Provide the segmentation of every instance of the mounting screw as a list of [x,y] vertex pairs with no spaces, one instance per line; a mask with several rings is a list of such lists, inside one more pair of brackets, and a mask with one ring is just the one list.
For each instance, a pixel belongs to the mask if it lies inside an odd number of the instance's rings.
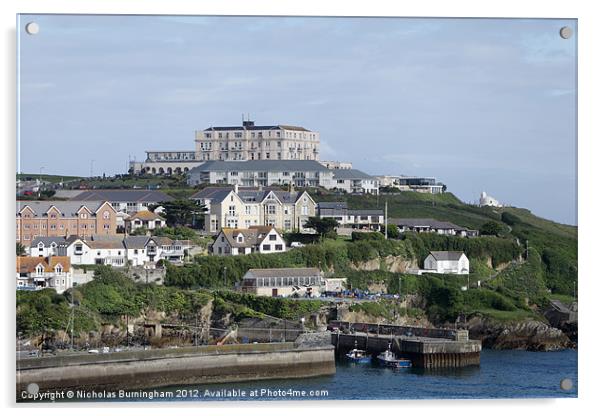
[[567,26],[565,26],[560,29],[560,35],[563,39],[567,39],[571,37],[573,32],[571,28]]
[[567,391],[572,389],[573,385],[572,379],[566,378],[562,380],[561,379],[560,387],[562,390]]
[[35,35],[39,33],[39,26],[38,24],[34,22],[29,22],[25,27],[26,32],[31,35]]

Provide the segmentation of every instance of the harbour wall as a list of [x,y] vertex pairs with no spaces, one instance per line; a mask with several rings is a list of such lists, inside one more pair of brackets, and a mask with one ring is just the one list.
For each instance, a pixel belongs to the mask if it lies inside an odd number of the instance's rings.
[[21,397],[21,392],[26,390],[29,383],[37,383],[41,392],[60,389],[83,390],[102,390],[109,391],[154,388],[165,386],[204,384],[272,379],[300,378],[335,374],[334,347],[330,345],[310,348],[296,346],[292,343],[279,343],[277,344],[253,344],[193,347],[163,350],[129,351],[96,355],[71,355],[24,359],[17,361],[17,398]]

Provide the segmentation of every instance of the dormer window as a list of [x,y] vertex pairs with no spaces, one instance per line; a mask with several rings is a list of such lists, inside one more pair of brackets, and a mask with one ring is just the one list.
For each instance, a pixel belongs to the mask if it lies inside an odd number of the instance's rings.
[[52,242],[50,246],[50,247],[54,249],[55,247],[56,249],[57,245],[55,242]]
[[57,264],[55,267],[55,273],[59,274],[63,272],[63,268],[61,264]]
[[42,275],[44,272],[44,266],[42,264],[38,264],[36,267],[36,274],[38,275]]
[[43,251],[44,247],[44,245],[41,241],[39,244],[38,242],[38,247],[39,251]]

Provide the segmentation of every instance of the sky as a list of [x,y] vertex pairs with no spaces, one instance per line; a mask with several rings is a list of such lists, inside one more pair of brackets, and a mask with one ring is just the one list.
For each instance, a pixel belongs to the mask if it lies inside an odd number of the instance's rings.
[[[483,190],[505,204],[531,209],[535,214],[566,224],[577,224],[576,199],[576,82],[577,20],[530,19],[339,18],[264,17],[21,15],[18,24],[18,104],[19,116],[18,171],[32,173],[78,175],[126,173],[129,159],[144,160],[146,150],[194,150],[194,132],[212,126],[240,124],[243,112],[260,125],[281,124],[299,125],[321,133],[321,160],[351,161],[355,167],[370,174],[434,176],[465,202],[475,202]],[[24,25],[33,21],[39,24],[39,34],[25,34]],[[563,25],[573,28],[573,37],[564,40],[558,33]]]

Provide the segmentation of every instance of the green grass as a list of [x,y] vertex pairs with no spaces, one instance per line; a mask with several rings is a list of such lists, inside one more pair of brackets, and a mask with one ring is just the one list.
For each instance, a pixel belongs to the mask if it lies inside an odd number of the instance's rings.
[[549,294],[548,297],[552,300],[557,300],[565,304],[565,305],[569,305],[576,300],[575,299],[574,297],[570,295],[556,294]]
[[38,179],[52,183],[67,182],[74,181],[78,181],[83,178],[78,176],[60,175],[37,174],[27,173],[23,173],[21,174],[17,174],[16,177],[17,179],[26,180],[34,180]]

